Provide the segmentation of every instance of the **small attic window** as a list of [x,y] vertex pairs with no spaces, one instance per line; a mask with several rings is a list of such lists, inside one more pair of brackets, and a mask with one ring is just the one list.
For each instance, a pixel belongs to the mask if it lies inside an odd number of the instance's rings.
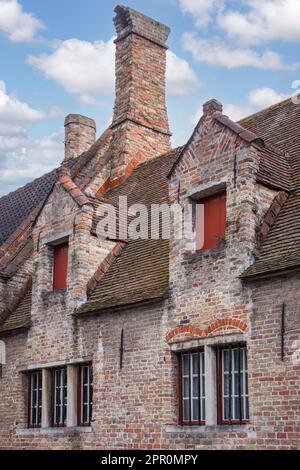
[[196,251],[201,251],[216,248],[221,246],[225,243],[226,223],[226,191],[221,192],[197,201],[196,214]]
[[64,243],[60,244],[53,247],[53,291],[61,289],[65,289],[67,286],[68,264],[69,242]]

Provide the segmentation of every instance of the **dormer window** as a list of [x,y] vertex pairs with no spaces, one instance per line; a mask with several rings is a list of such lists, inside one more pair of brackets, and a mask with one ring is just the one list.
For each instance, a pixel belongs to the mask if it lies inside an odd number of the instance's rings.
[[68,256],[69,246],[68,242],[63,243],[53,247],[53,290],[65,289],[67,286],[68,262]]
[[197,201],[196,222],[196,251],[201,251],[216,248],[221,246],[225,243],[226,221],[226,191],[221,192]]

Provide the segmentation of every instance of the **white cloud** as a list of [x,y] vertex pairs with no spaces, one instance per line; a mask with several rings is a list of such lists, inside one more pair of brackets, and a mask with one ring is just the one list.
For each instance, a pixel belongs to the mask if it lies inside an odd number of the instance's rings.
[[[49,55],[33,56],[28,57],[28,62],[43,73],[48,79],[52,79],[64,87],[67,92],[79,95],[79,98],[82,103],[89,105],[97,105],[96,96],[113,93],[115,82],[115,46],[112,38],[107,42],[100,40],[93,43],[76,39],[71,39],[57,43],[53,52]],[[168,91],[170,95],[183,95],[187,93],[199,83],[195,73],[187,62],[169,50],[167,56],[167,81]]]
[[29,181],[53,169],[63,158],[63,137],[61,132],[38,140],[29,139],[25,126],[26,124],[44,119],[56,117],[61,114],[61,110],[55,106],[46,112],[44,112],[34,109],[27,104],[19,100],[13,95],[8,95],[6,91],[6,86],[4,82],[0,80],[0,194],[4,194]]
[[185,33],[183,36],[183,44],[186,50],[192,53],[194,60],[213,66],[216,66],[231,69],[243,67],[252,67],[267,70],[295,70],[300,68],[300,63],[296,63],[287,65],[284,64],[280,55],[275,52],[270,50],[266,50],[261,54],[251,49],[247,48],[230,47],[221,38],[205,39],[198,39],[194,33]]
[[0,0],[0,28],[7,36],[10,41],[15,42],[28,42],[33,40],[39,30],[46,29],[42,22],[31,13],[24,12],[22,5],[16,0]]
[[108,94],[114,91],[114,44],[112,38],[107,42],[99,40],[93,43],[76,39],[70,39],[58,43],[52,54],[37,56],[29,56],[27,60],[32,65],[43,73],[48,79],[52,79],[64,87],[67,92],[82,95],[93,95]]
[[91,106],[98,106],[99,104],[99,103],[93,96],[85,94],[83,94],[79,96],[79,99],[81,103]]
[[0,137],[0,196],[6,194],[10,191],[14,190],[18,187],[50,171],[59,165],[63,158],[63,137],[62,133],[56,133],[38,140],[29,139],[24,130],[19,135],[13,136]]
[[[277,91],[273,89],[268,87],[260,87],[262,88],[257,88],[250,91],[247,96],[247,102],[244,104],[224,103],[223,108],[223,114],[227,115],[232,121],[237,121],[263,109],[273,105],[290,97],[292,95],[275,92]],[[193,124],[196,125],[203,113],[202,104],[198,109],[193,118]]]
[[221,8],[222,8],[224,1],[222,0],[179,0],[179,5],[182,12],[191,14],[195,20],[196,26],[201,28],[208,25],[212,19],[213,14]]
[[199,85],[199,81],[195,73],[187,61],[179,57],[174,53],[168,50],[167,55],[167,69],[166,74],[167,90],[170,95],[175,95],[180,96],[184,95],[188,93],[192,90]]
[[248,96],[248,100],[251,105],[256,109],[262,109],[270,106],[278,102],[282,101],[286,99],[291,95],[278,93],[273,89],[268,87],[261,87],[263,88],[258,88],[251,91]]
[[230,36],[238,39],[246,44],[257,44],[270,41],[277,40],[296,42],[300,42],[300,29],[299,25],[300,11],[300,4],[299,0],[246,0],[247,10],[243,12],[236,10],[231,10],[221,13],[218,18],[218,25]]
[[10,125],[15,126],[17,125],[40,120],[45,118],[47,116],[43,112],[32,108],[26,103],[19,101],[16,96],[11,95],[7,95],[5,91],[5,85],[3,81],[0,90],[0,124]]

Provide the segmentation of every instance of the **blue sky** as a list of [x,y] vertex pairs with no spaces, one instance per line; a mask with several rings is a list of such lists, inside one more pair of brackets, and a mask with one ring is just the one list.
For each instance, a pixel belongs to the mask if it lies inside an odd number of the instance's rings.
[[[115,34],[112,20],[114,7],[120,2],[103,0],[0,0],[0,196],[7,193],[57,166],[63,160],[63,120],[68,113],[80,113],[96,119],[98,135],[107,127],[111,119],[114,93],[114,47],[112,39]],[[184,143],[190,135],[200,114],[203,102],[213,97],[223,102],[225,111],[230,117],[236,120],[283,99],[293,93],[292,84],[300,78],[299,38],[300,0],[172,0],[124,0],[123,3],[167,24],[172,30],[169,40],[167,83],[169,116],[174,146]]]

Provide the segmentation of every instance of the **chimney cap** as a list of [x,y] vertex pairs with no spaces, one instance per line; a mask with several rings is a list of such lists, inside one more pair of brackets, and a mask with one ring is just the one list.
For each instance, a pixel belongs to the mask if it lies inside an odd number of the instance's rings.
[[66,126],[70,124],[80,124],[89,127],[91,127],[96,130],[96,124],[94,119],[78,114],[70,114],[66,116],[64,125]]
[[216,99],[212,99],[204,103],[203,108],[203,114],[206,115],[212,115],[216,112],[218,112],[222,113],[223,111],[223,106],[221,102],[220,102]]
[[122,6],[118,5],[114,10],[116,14],[114,21],[115,26],[118,36],[115,42],[118,42],[132,33],[134,33],[151,41],[167,49],[166,42],[170,33],[170,28],[163,24],[129,7]]

